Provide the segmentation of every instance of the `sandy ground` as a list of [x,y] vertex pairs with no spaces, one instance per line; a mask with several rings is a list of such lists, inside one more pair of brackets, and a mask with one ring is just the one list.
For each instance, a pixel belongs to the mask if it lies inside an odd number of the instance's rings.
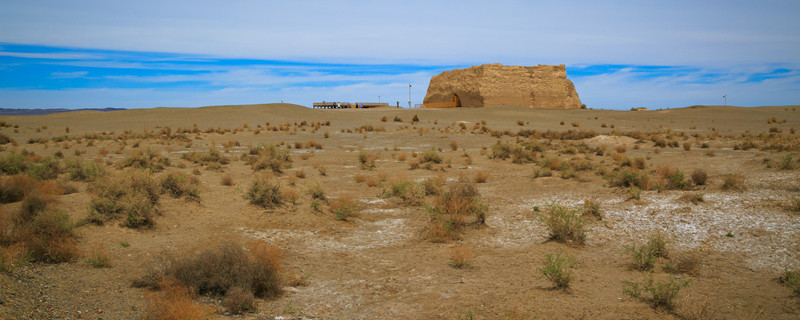
[[[296,106],[279,104],[178,109],[165,108],[108,112],[77,112],[39,116],[0,117],[19,128],[5,127],[0,132],[18,141],[18,146],[4,145],[2,153],[28,151],[47,156],[59,151],[71,158],[75,150],[84,150],[83,160],[117,163],[136,150],[148,147],[170,158],[173,170],[200,173],[201,192],[199,203],[161,196],[155,228],[137,231],[113,223],[77,227],[80,248],[85,254],[101,248],[111,257],[112,268],[94,268],[81,259],[59,264],[32,264],[0,276],[0,319],[141,319],[146,303],[143,289],[131,287],[131,282],[144,274],[156,257],[167,252],[186,254],[226,241],[265,241],[285,250],[284,273],[307,279],[304,285],[289,287],[275,300],[259,300],[257,312],[237,316],[225,315],[217,297],[201,297],[197,301],[219,309],[214,318],[259,319],[683,319],[704,308],[716,319],[800,319],[800,300],[775,280],[784,269],[800,269],[800,215],[791,208],[800,190],[799,171],[776,168],[786,153],[760,149],[769,144],[758,141],[756,149],[736,150],[744,135],[768,134],[770,128],[779,128],[782,141],[798,150],[798,139],[789,129],[800,127],[800,112],[794,107],[697,107],[659,111],[535,110],[508,107],[498,108],[431,110],[312,110]],[[687,174],[699,168],[708,172],[709,183],[684,190],[643,191],[639,201],[631,200],[627,190],[612,186],[594,170],[578,172],[578,178],[562,179],[556,170],[551,177],[532,178],[536,164],[515,164],[483,155],[499,138],[472,128],[483,123],[492,130],[595,131],[591,138],[570,141],[539,139],[555,146],[542,156],[567,159],[587,155],[597,168],[614,168],[614,148],[625,145],[625,157],[644,157],[651,177],[659,166],[672,166]],[[410,206],[378,196],[390,181],[418,181],[441,174],[450,181],[482,171],[491,173],[487,182],[476,184],[488,211],[485,226],[467,228],[458,242],[430,243],[422,235],[430,216],[423,206]],[[658,264],[653,278],[691,280],[691,284],[678,295],[675,312],[658,309],[622,293],[622,281],[643,281],[649,276],[630,267],[632,261],[624,246],[645,242],[655,230],[670,234],[669,250],[676,256],[689,252],[701,256],[697,275],[665,273]],[[256,173],[238,157],[251,145],[305,142],[311,140],[325,146],[302,159],[308,149],[291,149],[292,168],[277,176],[283,187],[299,191],[298,203],[270,210],[250,205],[242,196]],[[589,198],[600,202],[602,219],[587,218],[587,243],[577,247],[549,241],[548,230],[533,208],[556,203],[576,208]],[[112,135],[194,127],[228,129],[232,132],[187,134],[190,142],[155,138],[132,140],[121,150],[122,139],[97,140],[89,147],[86,139],[61,144],[50,139],[65,135],[81,137],[88,133]],[[546,254],[563,251],[576,257],[575,279],[569,291],[554,290],[539,271]],[[307,189],[318,182],[330,198],[349,196],[359,201],[358,210],[349,221],[336,221],[330,212],[314,212]],[[91,197],[84,182],[71,182],[80,192],[58,197],[58,205],[76,220],[86,217]],[[180,158],[186,151],[203,151],[217,147],[233,160],[220,171],[211,171]],[[436,171],[408,168],[413,154],[435,148],[449,164]],[[693,146],[689,152],[679,147],[654,147],[650,134],[683,133]],[[476,253],[467,268],[457,270],[448,264],[450,247],[463,245]],[[605,155],[567,154],[558,150],[581,144],[607,147]],[[731,172],[745,176],[744,190],[722,190],[723,177]],[[375,169],[361,170],[358,160],[359,149],[379,154]],[[370,187],[355,180],[356,175],[388,177],[382,186]],[[359,133],[352,131],[364,124],[386,130]],[[684,200],[686,194],[702,194],[704,202],[694,203]],[[223,186],[219,180],[227,173],[235,180],[234,186]],[[633,131],[645,132],[642,141],[619,133]],[[317,130],[299,123],[331,121]],[[20,203],[2,205],[5,212],[19,211]],[[283,124],[291,131],[256,130]],[[500,140],[513,143],[517,138],[505,135]],[[30,139],[49,139],[44,143],[26,143]],[[305,178],[295,178],[297,170],[305,172]],[[224,147],[230,141],[239,142],[240,146]],[[458,143],[458,151],[451,150],[451,141]],[[325,166],[327,175],[321,175],[318,166]],[[421,121],[409,123],[415,114]]]

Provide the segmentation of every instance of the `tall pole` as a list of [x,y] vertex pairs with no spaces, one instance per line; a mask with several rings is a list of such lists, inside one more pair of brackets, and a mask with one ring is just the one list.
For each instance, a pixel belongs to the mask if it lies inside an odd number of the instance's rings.
[[412,86],[410,82],[409,84],[409,102],[408,100],[409,109],[411,109],[411,88]]

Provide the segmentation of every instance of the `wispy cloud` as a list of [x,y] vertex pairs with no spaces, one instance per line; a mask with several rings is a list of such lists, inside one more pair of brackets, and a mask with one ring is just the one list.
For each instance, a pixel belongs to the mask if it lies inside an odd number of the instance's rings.
[[[4,52],[36,53],[35,55],[17,54],[0,55],[0,107],[121,107],[196,106],[215,104],[256,103],[285,101],[308,106],[319,100],[402,102],[405,107],[408,99],[408,83],[412,83],[412,103],[421,103],[431,77],[441,71],[469,66],[457,65],[335,63],[227,58],[198,55],[66,48],[3,44]],[[796,89],[800,84],[800,66],[788,64],[757,64],[720,67],[677,65],[576,64],[567,66],[567,71],[584,103],[593,108],[626,109],[635,106],[668,107],[718,103],[723,93],[728,92],[730,103],[742,105],[793,104],[800,102]],[[70,53],[71,59],[52,58],[51,54]]]
[[75,72],[55,72],[51,73],[51,78],[58,79],[64,79],[79,78],[87,75],[89,71],[77,71]]

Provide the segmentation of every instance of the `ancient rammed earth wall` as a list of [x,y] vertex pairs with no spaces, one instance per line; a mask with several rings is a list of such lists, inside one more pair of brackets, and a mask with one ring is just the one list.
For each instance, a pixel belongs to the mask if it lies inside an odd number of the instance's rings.
[[453,101],[453,96],[457,95],[462,107],[502,106],[508,105],[547,109],[577,109],[581,107],[581,102],[572,82],[566,78],[567,74],[564,65],[542,65],[526,67],[522,66],[504,66],[500,64],[487,64],[463,69],[458,69],[444,72],[432,77],[425,99],[424,103],[448,102]]

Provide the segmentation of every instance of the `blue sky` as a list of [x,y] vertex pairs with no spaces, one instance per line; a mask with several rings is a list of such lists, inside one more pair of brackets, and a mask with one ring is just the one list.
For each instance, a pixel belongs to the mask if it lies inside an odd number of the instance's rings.
[[431,76],[442,71],[486,63],[523,65],[564,64],[583,102],[590,107],[611,109],[679,107],[697,104],[722,104],[722,94],[727,92],[729,104],[743,106],[800,104],[800,1],[675,1],[664,3],[633,1],[407,1],[394,3],[369,1],[136,1],[0,1],[0,108],[174,107],[277,102],[283,101],[305,105],[324,100],[397,102],[408,105],[408,83],[412,83],[412,103],[421,103]]

